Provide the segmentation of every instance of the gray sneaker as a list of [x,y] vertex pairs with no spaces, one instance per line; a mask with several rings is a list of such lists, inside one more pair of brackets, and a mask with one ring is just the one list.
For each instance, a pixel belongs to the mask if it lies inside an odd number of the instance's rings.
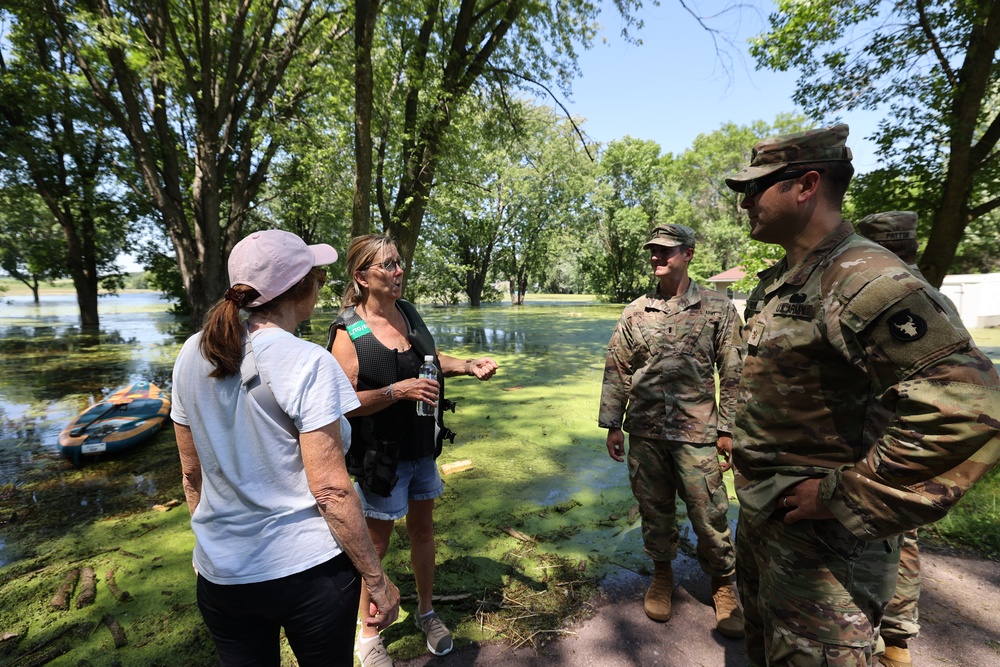
[[358,645],[358,654],[362,667],[394,667],[394,663],[388,654],[379,635],[377,639],[366,643],[362,642],[360,636],[357,643]]
[[435,612],[431,612],[428,616],[422,617],[418,614],[414,616],[416,626],[425,633],[427,640],[426,644],[429,651],[434,654],[440,656],[449,653],[453,647],[453,642],[451,633]]

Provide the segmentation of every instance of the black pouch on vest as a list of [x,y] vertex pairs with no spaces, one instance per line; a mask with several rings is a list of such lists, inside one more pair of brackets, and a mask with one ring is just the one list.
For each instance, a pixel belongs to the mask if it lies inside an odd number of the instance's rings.
[[357,478],[363,491],[367,493],[373,493],[385,497],[389,497],[398,480],[397,470],[399,459],[399,444],[379,438],[375,438],[365,449],[362,474]]

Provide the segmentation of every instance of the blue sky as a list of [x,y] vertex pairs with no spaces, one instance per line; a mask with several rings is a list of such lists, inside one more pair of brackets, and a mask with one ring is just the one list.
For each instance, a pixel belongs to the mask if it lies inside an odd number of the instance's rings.
[[[743,126],[759,119],[771,123],[779,113],[802,113],[792,99],[797,74],[755,70],[755,63],[748,53],[747,38],[764,31],[771,4],[765,0],[747,0],[742,10],[712,20],[709,24],[723,32],[734,44],[718,43],[729,54],[728,69],[716,54],[712,38],[676,0],[663,0],[659,7],[648,5],[639,13],[645,24],[637,34],[643,44],[628,44],[620,37],[621,21],[612,9],[601,12],[605,41],[580,54],[581,77],[573,83],[573,100],[565,105],[574,114],[588,119],[583,128],[592,139],[605,142],[627,136],[656,141],[663,151],[677,154],[690,147],[697,134],[710,133],[729,121]],[[855,168],[864,173],[878,166],[872,143],[864,139],[875,130],[879,116],[870,112],[843,112],[841,119],[852,127],[848,145],[853,149]],[[709,0],[688,0],[688,6],[705,14],[729,3]]]

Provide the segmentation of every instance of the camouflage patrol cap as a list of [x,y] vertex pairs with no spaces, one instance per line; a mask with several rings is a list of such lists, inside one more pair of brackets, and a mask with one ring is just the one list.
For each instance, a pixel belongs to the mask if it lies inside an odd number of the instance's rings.
[[856,228],[858,233],[876,242],[894,241],[916,239],[917,213],[909,211],[890,211],[873,214],[865,217],[858,221]]
[[845,145],[849,130],[848,124],[838,124],[833,126],[769,138],[759,142],[753,148],[750,166],[725,179],[727,186],[736,192],[744,192],[748,183],[775,173],[790,165],[832,161],[851,161],[853,152]]
[[695,233],[692,228],[678,224],[659,225],[654,229],[648,242],[644,244],[644,248],[648,248],[653,245],[658,245],[668,247],[674,247],[682,245],[686,245],[691,247],[695,247]]

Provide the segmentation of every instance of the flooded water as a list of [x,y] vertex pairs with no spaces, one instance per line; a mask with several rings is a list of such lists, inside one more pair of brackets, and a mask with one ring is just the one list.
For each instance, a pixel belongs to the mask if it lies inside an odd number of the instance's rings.
[[[99,303],[100,323],[99,333],[81,331],[76,300],[72,294],[42,296],[37,306],[29,296],[4,297],[0,309],[0,486],[17,481],[23,469],[56,456],[58,432],[79,412],[135,380],[146,379],[169,391],[172,362],[188,331],[186,323],[167,312],[169,304],[154,293],[128,293],[118,296],[102,296]],[[601,353],[607,333],[593,334],[593,319],[608,320],[612,312],[605,306],[562,304],[550,308],[542,304],[516,308],[500,304],[483,307],[421,308],[441,350],[456,348],[478,350],[484,354],[525,355],[536,373],[547,377],[571,374],[576,366]],[[309,339],[325,343],[325,328],[333,313],[317,313]]]
[[57,434],[76,414],[132,381],[146,379],[160,386],[168,385],[173,357],[186,332],[185,325],[167,312],[168,304],[155,293],[129,293],[118,296],[102,296],[99,301],[100,325],[98,332],[81,331],[75,295],[42,296],[37,306],[29,296],[3,297],[0,308],[0,485],[17,482],[22,470],[57,455]]
[[[26,485],[43,477],[65,496],[54,494],[79,514],[104,514],[110,502],[123,503],[111,493],[151,497],[157,492],[156,474],[135,474],[126,466],[111,476],[103,466],[89,466],[84,478],[69,476],[73,468],[59,457],[58,433],[79,413],[132,381],[148,380],[170,393],[172,363],[189,331],[187,322],[168,313],[169,305],[154,293],[131,293],[99,299],[100,331],[82,331],[74,295],[45,295],[37,306],[28,296],[0,298],[0,497],[5,491],[38,508],[44,499],[24,498]],[[458,381],[451,385],[454,398],[466,397],[461,405],[477,427],[466,426],[463,435],[470,440],[475,429],[492,428],[489,421],[475,420],[476,404],[489,395],[524,403],[531,413],[540,396],[549,395],[585,376],[587,384],[599,383],[605,346],[621,307],[580,302],[535,303],[519,307],[494,303],[481,308],[421,306],[420,310],[442,352],[465,356],[492,355],[503,360],[502,372],[486,389],[473,382]],[[524,486],[520,491],[541,507],[563,503],[585,490],[599,493],[620,478],[607,456],[591,460],[592,465],[574,466],[557,486],[547,477]],[[332,311],[319,311],[305,337],[324,345]],[[0,544],[0,566],[15,557],[10,534]]]

